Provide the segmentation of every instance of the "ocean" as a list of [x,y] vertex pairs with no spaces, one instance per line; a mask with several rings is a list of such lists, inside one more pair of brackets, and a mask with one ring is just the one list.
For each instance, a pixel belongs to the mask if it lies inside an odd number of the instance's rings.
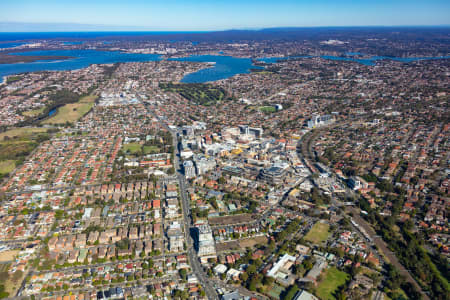
[[[119,62],[135,62],[158,61],[162,59],[158,54],[135,54],[116,51],[78,50],[46,50],[44,51],[34,51],[22,53],[14,53],[14,55],[46,55],[69,56],[74,58],[63,60],[44,60],[27,63],[5,64],[0,64],[0,83],[4,76],[18,74],[26,72],[71,70],[84,68],[92,64],[107,64]],[[98,39],[106,43],[115,38],[122,37],[157,35],[200,33],[200,32],[154,31],[147,32],[72,32],[16,33],[0,33],[0,48],[9,48],[19,46],[29,42],[33,42],[50,39],[60,41],[66,45],[82,43],[89,39]],[[178,61],[207,62],[215,63],[209,68],[203,69],[185,76],[181,82],[199,83],[220,80],[239,74],[249,73],[252,68],[261,68],[254,65],[250,58],[242,58],[220,55],[202,55],[173,59]],[[347,56],[320,56],[325,59],[341,61],[354,61],[369,66],[373,66],[380,60],[388,59],[407,63],[412,61],[434,59],[446,59],[450,57],[433,57],[401,58],[377,56],[366,58],[360,58],[361,53],[347,53]],[[264,58],[258,59],[263,62],[272,63],[291,58],[302,58],[311,56],[302,57]]]

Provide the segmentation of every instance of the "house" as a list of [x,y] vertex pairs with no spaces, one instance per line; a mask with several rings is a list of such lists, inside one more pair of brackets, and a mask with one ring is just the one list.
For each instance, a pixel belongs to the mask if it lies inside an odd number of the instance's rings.
[[227,267],[226,266],[222,264],[220,264],[216,265],[213,269],[213,270],[216,275],[220,275],[225,273],[227,271]]
[[352,280],[349,286],[350,289],[353,289],[357,287],[362,287],[366,290],[368,290],[372,289],[374,285],[373,280],[364,275],[360,274],[357,274],[354,279],[355,280]]
[[75,247],[82,248],[80,247],[85,247],[86,245],[86,234],[82,233],[84,234],[77,234],[75,242]]
[[310,248],[306,246],[299,244],[297,244],[296,247],[296,251],[300,253],[302,255],[307,255],[309,252]]
[[153,234],[157,236],[161,235],[161,225],[160,223],[156,223],[155,225],[154,223],[153,230]]
[[68,263],[72,264],[76,262],[78,257],[79,251],[77,250],[73,250],[69,252]]
[[139,256],[143,250],[144,246],[143,242],[141,240],[137,240],[139,241],[136,241],[135,248],[135,252],[137,256]]
[[109,245],[107,251],[107,256],[105,256],[109,259],[113,258],[114,256],[115,258],[116,253],[116,249],[114,248],[117,248],[113,245]]
[[99,238],[99,243],[101,244],[105,244],[109,242],[109,238],[106,232],[101,232]]
[[147,256],[148,255],[152,252],[152,241],[149,239],[145,240],[144,241],[144,252]]
[[99,232],[95,231],[93,231],[89,233],[88,239],[88,243],[93,244],[97,241],[99,236]]
[[300,291],[298,291],[295,295],[293,299],[294,300],[319,300],[319,298],[318,298],[304,290]]
[[132,227],[131,229],[130,227],[129,234],[129,238],[132,239],[137,239],[138,237],[138,232],[137,227]]
[[156,199],[158,200],[153,200],[152,203],[152,208],[155,209],[160,209],[161,205],[161,200]]
[[236,291],[231,292],[223,294],[221,297],[221,300],[238,300],[245,299],[238,293],[240,292],[236,290]]
[[235,269],[231,268],[227,271],[226,276],[228,281],[229,280],[239,280],[239,275],[240,277],[241,272]]
[[107,247],[105,246],[100,246],[98,249],[98,258],[100,259],[104,259],[107,253]]
[[162,242],[159,238],[158,240],[153,240],[153,249],[156,251],[160,251],[161,253],[162,249]]
[[54,251],[56,248],[56,246],[58,239],[57,237],[51,237],[48,242],[48,247],[50,251]]
[[87,249],[81,249],[79,253],[79,255],[77,261],[78,262],[83,263],[86,258],[88,251]]
[[132,250],[130,246],[129,248],[122,249],[118,249],[117,251],[117,255],[121,257],[126,256],[128,256],[132,254]]

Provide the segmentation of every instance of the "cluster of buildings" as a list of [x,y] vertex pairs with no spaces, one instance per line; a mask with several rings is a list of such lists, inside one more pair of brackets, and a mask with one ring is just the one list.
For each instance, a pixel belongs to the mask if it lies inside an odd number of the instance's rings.
[[64,187],[74,184],[90,185],[107,181],[109,181],[112,173],[114,161],[122,145],[122,137],[118,136],[105,136],[89,136],[81,137],[67,136],[42,143],[19,169],[14,174],[2,188],[4,191],[9,190],[16,190],[24,186],[31,187],[38,184],[37,189],[45,187]]
[[[393,202],[387,199],[394,191],[394,187],[402,189],[406,196],[399,215],[401,221],[411,220],[417,228],[426,231],[431,229],[443,233],[448,233],[444,212],[449,205],[444,195],[448,190],[448,172],[441,167],[446,164],[446,156],[449,150],[446,141],[449,135],[448,125],[443,123],[437,123],[432,126],[426,126],[420,113],[408,113],[408,117],[402,114],[393,118],[388,112],[393,111],[393,107],[378,110],[378,114],[384,114],[382,121],[370,126],[366,123],[354,124],[350,127],[340,127],[332,132],[322,134],[320,145],[315,145],[313,150],[326,160],[329,168],[345,181],[350,189],[357,191],[369,202],[372,208],[377,210],[381,215],[388,216],[392,214]],[[448,255],[444,248],[440,248],[441,254]],[[415,213],[425,209],[424,216]],[[403,118],[409,118],[410,122],[405,123]],[[388,183],[386,186],[380,182]],[[372,116],[367,118],[372,121]]]
[[334,123],[335,120],[333,116],[328,114],[326,115],[313,115],[310,120],[307,121],[307,127],[311,129],[318,127],[330,125],[330,124]]
[[[266,71],[239,75],[213,83],[227,92],[227,99],[218,105],[202,106],[188,100],[180,94],[163,91],[159,83],[178,82],[187,74],[203,68],[206,64],[171,61],[92,66],[81,70],[22,74],[0,89],[0,125],[14,125],[29,120],[47,105],[53,92],[66,89],[83,95],[96,85],[99,101],[86,116],[39,145],[1,185],[5,198],[0,207],[0,240],[6,244],[0,250],[22,248],[6,267],[11,275],[24,271],[22,295],[50,299],[184,298],[205,299],[204,284],[212,279],[199,277],[200,272],[208,272],[221,287],[218,291],[222,299],[248,299],[254,291],[253,278],[246,277],[253,268],[261,281],[255,286],[264,294],[271,295],[264,282],[266,277],[273,279],[275,286],[286,290],[297,285],[303,288],[292,299],[318,299],[312,293],[332,267],[346,274],[351,267],[363,267],[370,273],[382,270],[384,260],[371,245],[371,239],[363,229],[353,223],[343,230],[332,228],[324,241],[318,244],[304,237],[314,224],[323,218],[328,225],[341,220],[345,212],[337,207],[338,197],[357,191],[382,217],[391,215],[398,189],[405,191],[399,221],[411,220],[416,228],[430,232],[429,245],[448,256],[448,175],[449,127],[446,123],[446,83],[442,80],[447,68],[434,61],[404,65],[389,61],[379,62],[376,68],[349,62],[333,62],[316,56],[297,60],[283,60],[267,67]],[[321,47],[342,46],[333,39],[323,44],[318,41],[310,45],[285,42],[274,45],[265,41],[221,45],[224,55],[253,56],[298,53],[313,49],[318,54],[328,52]],[[212,53],[217,46],[202,43],[195,45],[176,41],[170,44],[144,42],[126,51],[138,53],[159,53],[167,56]],[[347,296],[368,295],[382,287],[366,274],[354,274],[342,288]],[[320,163],[311,163],[298,155],[302,139],[311,130],[321,133],[310,144]],[[192,234],[196,257],[190,257],[188,234]],[[185,180],[174,175],[178,167],[178,151]],[[189,224],[183,204],[189,206],[194,226]],[[192,259],[199,260],[205,270],[194,270]],[[379,42],[385,45],[399,45],[388,39]],[[241,285],[239,290],[229,288],[232,282]],[[114,41],[114,48],[121,49],[121,41]],[[90,46],[106,47],[91,41]]]
[[45,107],[51,105],[51,95],[57,91],[66,90],[72,91],[81,95],[87,93],[91,87],[99,83],[104,77],[103,73],[104,69],[98,65],[92,65],[86,68],[77,70],[52,72],[48,71],[35,73],[27,73],[14,76],[5,77],[4,88],[0,88],[0,104],[2,108],[0,112],[0,126],[12,126],[17,125],[23,122],[32,120],[41,115]]

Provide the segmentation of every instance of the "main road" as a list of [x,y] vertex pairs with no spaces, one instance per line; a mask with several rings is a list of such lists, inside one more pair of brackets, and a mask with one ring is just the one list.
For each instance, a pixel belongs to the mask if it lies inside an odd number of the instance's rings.
[[196,252],[194,248],[194,242],[192,236],[190,235],[192,222],[189,199],[187,193],[185,177],[182,173],[182,167],[179,158],[180,154],[179,151],[176,131],[168,126],[167,123],[154,113],[151,109],[147,109],[149,113],[159,121],[161,125],[167,129],[172,134],[173,144],[175,150],[173,164],[176,172],[179,185],[183,216],[184,233],[187,246],[187,252],[192,270],[202,286],[208,299],[219,299],[218,294],[203,270]]

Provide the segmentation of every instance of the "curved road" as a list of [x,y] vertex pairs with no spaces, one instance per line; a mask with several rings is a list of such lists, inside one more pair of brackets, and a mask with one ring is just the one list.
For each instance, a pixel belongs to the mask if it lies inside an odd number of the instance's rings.
[[[372,239],[374,243],[383,253],[387,257],[391,264],[397,268],[400,274],[404,276],[406,281],[412,284],[420,293],[425,300],[429,300],[430,299],[410,273],[399,261],[395,254],[390,250],[385,242],[376,233],[369,223],[367,223],[364,219],[360,217],[360,210],[354,207],[348,208],[353,214],[353,218],[354,222],[364,229]],[[297,151],[299,157],[309,164],[313,164],[317,162],[316,158],[312,150],[312,143],[322,129],[317,129],[313,132],[305,134],[299,141],[297,149],[301,151]],[[357,199],[358,195],[348,188],[345,190]],[[345,125],[345,123],[334,124],[333,127],[340,125]],[[339,177],[333,173],[333,176],[338,180]],[[342,183],[346,186],[345,182]]]

